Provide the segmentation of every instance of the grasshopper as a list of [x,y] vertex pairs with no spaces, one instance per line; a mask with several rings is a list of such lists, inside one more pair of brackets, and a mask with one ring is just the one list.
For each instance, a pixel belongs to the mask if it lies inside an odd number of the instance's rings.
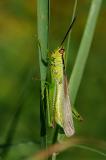
[[[65,50],[63,46],[63,44],[74,23],[75,19],[76,18],[74,18],[62,42],[61,43],[60,47],[53,51],[48,53],[47,62],[44,61],[42,57],[42,60],[43,64],[47,66],[48,66],[47,78],[47,82],[45,86],[46,90],[46,101],[48,117],[48,123],[50,127],[55,127],[55,124],[58,124],[64,131],[66,136],[68,137],[72,136],[75,132],[73,121],[73,117],[74,116],[76,119],[81,120],[82,120],[82,118],[77,111],[73,108],[72,107],[69,96],[68,85],[67,76],[66,76],[65,57]],[[72,112],[73,114],[73,116],[72,117]]]

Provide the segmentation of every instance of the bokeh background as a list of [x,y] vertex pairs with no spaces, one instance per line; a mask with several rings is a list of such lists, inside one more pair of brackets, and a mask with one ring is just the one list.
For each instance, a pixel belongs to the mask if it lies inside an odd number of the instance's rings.
[[[19,160],[31,155],[39,150],[38,143],[39,145],[40,140],[39,101],[40,85],[40,81],[34,79],[40,79],[39,68],[39,61],[37,49],[37,23],[36,4],[36,0],[0,0],[0,158],[8,160]],[[82,123],[75,121],[76,131],[76,135],[81,137],[106,142],[106,51],[106,1],[104,0],[98,20],[90,52],[83,77],[76,100],[75,106],[83,116],[84,120]],[[74,0],[68,1],[59,0],[51,1],[51,8],[49,44],[49,49],[52,50],[57,47],[60,43],[69,25],[71,19]],[[91,0],[81,0],[78,5],[78,16],[73,29],[71,40],[71,45],[70,62],[68,66],[67,74],[69,75],[72,70],[85,26],[91,2]],[[57,156],[59,160],[69,159],[80,160],[84,159],[89,160],[105,160],[106,157],[100,155],[89,151],[74,147]],[[106,152],[106,150],[101,145],[102,151]],[[95,145],[96,148],[101,147]]]

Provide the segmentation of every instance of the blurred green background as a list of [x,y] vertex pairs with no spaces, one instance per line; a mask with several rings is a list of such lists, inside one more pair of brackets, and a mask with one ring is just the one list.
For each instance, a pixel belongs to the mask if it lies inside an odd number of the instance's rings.
[[[14,160],[20,160],[36,152],[39,148],[40,137],[39,104],[40,81],[34,80],[33,77],[40,78],[39,69],[39,64],[37,48],[37,24],[36,5],[36,1],[32,0],[1,0],[0,3],[0,153],[1,159]],[[90,52],[84,74],[79,90],[76,101],[75,106],[83,116],[84,121],[81,123],[75,121],[76,135],[82,137],[89,139],[94,139],[98,141],[106,141],[106,92],[106,56],[105,52],[106,48],[106,1],[103,1],[101,11],[99,16],[95,33]],[[69,1],[55,0],[51,2],[51,9],[49,46],[51,50],[57,47],[60,43],[70,23],[74,1],[74,0]],[[67,74],[69,75],[72,70],[86,22],[91,0],[81,0],[78,5],[78,17],[74,26],[71,41],[70,63],[68,65],[68,69]],[[63,153],[58,156],[59,159],[69,159],[80,160],[84,159],[89,160],[105,160],[105,158],[96,153],[74,147]],[[106,152],[105,148],[100,147]],[[6,143],[9,145],[2,145]],[[8,149],[9,149],[9,153],[7,154]],[[97,148],[101,146],[96,146]]]

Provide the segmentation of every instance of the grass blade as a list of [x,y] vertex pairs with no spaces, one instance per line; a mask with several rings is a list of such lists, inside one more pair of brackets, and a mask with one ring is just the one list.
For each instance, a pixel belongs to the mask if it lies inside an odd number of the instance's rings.
[[41,48],[41,50],[39,46],[38,45],[39,51],[39,57],[40,69],[41,81],[42,79],[41,83],[43,84],[46,78],[46,68],[43,64],[41,60],[41,53],[42,55],[44,60],[46,61],[48,46],[48,38],[49,22],[49,0],[37,0],[37,24],[38,40],[40,44]]
[[46,147],[46,115],[45,117],[46,113],[46,112],[44,100],[44,92],[46,76],[46,71],[47,69],[42,62],[41,58],[42,60],[42,57],[44,61],[46,61],[48,46],[48,38],[49,22],[49,0],[37,0],[37,27],[39,46],[38,44],[39,52],[39,57],[40,71],[41,83],[41,87],[40,104],[40,115],[41,129],[40,133],[41,137],[41,147],[44,148]]
[[92,0],[91,7],[89,13],[88,18],[85,29],[82,39],[76,60],[72,73],[69,84],[70,94],[72,102],[72,104],[74,104],[76,97],[79,87],[83,74],[86,63],[88,56],[91,45],[92,42],[95,29],[97,20],[100,10],[102,2],[102,0]]

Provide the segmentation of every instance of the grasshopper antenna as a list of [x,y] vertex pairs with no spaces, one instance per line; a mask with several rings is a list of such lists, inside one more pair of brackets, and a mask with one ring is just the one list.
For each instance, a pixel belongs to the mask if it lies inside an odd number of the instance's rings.
[[67,37],[67,36],[71,30],[73,26],[76,19],[76,15],[73,19],[73,20],[70,26],[69,27],[69,28],[64,37],[60,45],[61,46],[62,46]]
[[77,8],[78,0],[75,0],[73,11],[72,21],[67,32],[66,33],[60,45],[61,46],[62,46],[67,37],[69,33],[70,32],[71,32],[73,26],[77,16],[76,17],[77,13]]

